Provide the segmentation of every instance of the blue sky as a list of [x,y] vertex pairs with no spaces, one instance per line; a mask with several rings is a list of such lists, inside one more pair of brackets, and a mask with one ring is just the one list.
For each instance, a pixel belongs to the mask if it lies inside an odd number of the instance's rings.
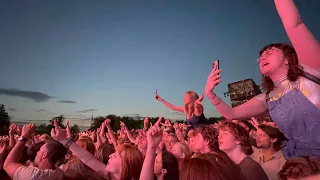
[[[218,0],[196,1],[169,0],[161,1],[140,0],[132,1],[85,1],[43,0],[13,1],[0,0],[0,102],[6,105],[14,121],[35,120],[45,120],[57,115],[64,114],[78,124],[85,125],[89,123],[88,117],[114,113],[118,115],[139,113],[143,116],[164,116],[176,119],[183,119],[183,116],[174,114],[153,98],[156,89],[163,98],[176,105],[183,105],[183,92],[193,90],[200,94],[204,89],[206,79],[210,71],[212,63],[215,59],[220,59],[220,67],[223,71],[222,76],[223,81],[216,90],[218,95],[223,96],[223,92],[227,91],[227,83],[252,78],[260,85],[260,75],[256,60],[260,49],[267,44],[277,42],[289,42],[272,0]],[[320,1],[296,0],[303,19],[316,37],[320,39],[319,13]],[[206,116],[220,116],[205,98],[204,104]],[[19,97],[16,91],[9,96],[6,88],[23,91],[24,97]]]

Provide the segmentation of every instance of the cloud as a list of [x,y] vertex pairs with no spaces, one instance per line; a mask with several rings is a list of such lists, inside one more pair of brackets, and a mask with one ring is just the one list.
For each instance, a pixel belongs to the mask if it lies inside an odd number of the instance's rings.
[[80,114],[79,114],[65,114],[66,117],[79,118],[83,118],[87,116]]
[[71,103],[69,104],[77,103],[74,101],[66,100],[63,100],[59,101],[56,102],[60,103]]
[[8,111],[17,111],[19,109],[13,108],[8,108]]
[[47,110],[45,109],[41,109],[37,110],[37,112],[47,112]]
[[53,97],[43,93],[39,92],[31,91],[27,91],[15,89],[10,89],[0,88],[0,94],[9,96],[20,97],[27,98],[33,100],[37,102],[42,102],[47,101]]
[[178,112],[173,112],[172,115],[178,115],[181,116],[186,114],[179,112]]
[[79,113],[85,113],[90,112],[97,111],[97,109],[89,109],[85,110],[77,111]]

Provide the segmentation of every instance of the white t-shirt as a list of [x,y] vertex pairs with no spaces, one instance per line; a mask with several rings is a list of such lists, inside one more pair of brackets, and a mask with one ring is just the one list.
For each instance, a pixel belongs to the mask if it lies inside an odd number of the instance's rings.
[[[278,99],[283,95],[289,92],[295,88],[296,87],[314,104],[319,108],[320,106],[320,85],[304,77],[300,76],[296,82],[291,82],[286,78],[288,77],[283,77],[279,82],[275,83],[275,86],[282,87],[277,91],[276,89],[270,92],[269,97],[269,101],[274,101]],[[320,78],[320,71],[319,69],[315,69],[302,65],[304,71],[313,75],[319,78]],[[255,98],[259,99],[261,101],[267,106],[266,101],[266,93],[262,93],[253,98]]]
[[59,168],[55,170],[49,169],[43,170],[36,167],[28,166],[30,167],[20,166],[15,172],[14,177],[13,175],[13,180],[58,180],[62,178],[63,173]]

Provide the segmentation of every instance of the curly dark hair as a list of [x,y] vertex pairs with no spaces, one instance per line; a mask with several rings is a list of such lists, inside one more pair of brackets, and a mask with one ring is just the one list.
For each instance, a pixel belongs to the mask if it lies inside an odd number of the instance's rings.
[[[299,76],[301,76],[303,72],[303,68],[299,64],[298,58],[295,50],[291,45],[279,43],[275,43],[277,44],[270,44],[262,48],[263,49],[259,51],[260,57],[264,52],[273,48],[276,48],[282,51],[284,55],[284,56],[288,61],[289,70],[288,68],[287,78],[289,79],[289,81],[293,82],[297,80]],[[273,90],[274,86],[274,84],[270,77],[262,75],[262,83],[261,85],[264,92],[266,92],[267,95]]]
[[278,178],[281,180],[285,180],[288,178],[292,178],[297,179],[314,175],[319,174],[320,170],[320,158],[318,157],[311,157],[304,156],[300,157],[295,157],[288,160],[284,165],[282,169],[278,174]]
[[218,136],[218,132],[214,127],[207,125],[203,125],[198,128],[198,132],[202,135],[205,141],[208,141],[208,146],[209,146],[211,151],[219,151]]
[[252,146],[251,145],[249,133],[245,128],[238,124],[231,122],[224,122],[220,127],[221,130],[225,131],[229,131],[234,137],[236,141],[239,141],[243,151],[246,155],[251,155],[253,152]]

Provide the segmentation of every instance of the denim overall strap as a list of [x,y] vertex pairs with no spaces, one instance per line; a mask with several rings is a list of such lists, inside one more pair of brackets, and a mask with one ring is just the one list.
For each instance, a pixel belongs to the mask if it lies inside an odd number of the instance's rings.
[[303,95],[299,89],[296,88],[282,96],[277,100],[268,102],[269,114],[280,129],[284,133],[288,140],[287,144],[283,151],[286,159],[288,159],[294,156],[320,156],[320,110],[308,99]]

